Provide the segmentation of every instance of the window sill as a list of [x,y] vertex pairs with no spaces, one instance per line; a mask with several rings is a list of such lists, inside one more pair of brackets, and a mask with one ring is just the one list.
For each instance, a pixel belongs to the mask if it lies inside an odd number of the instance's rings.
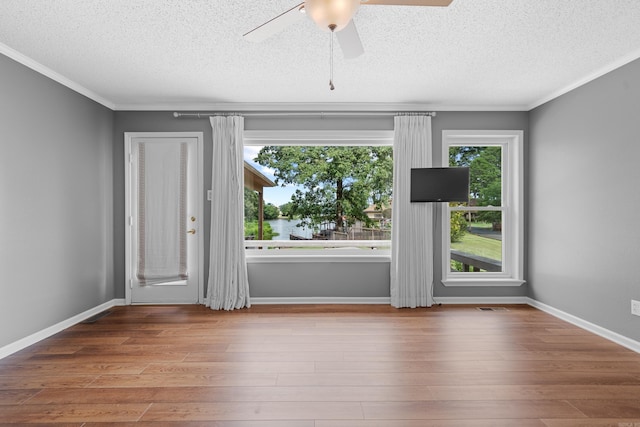
[[258,250],[246,249],[246,259],[248,264],[267,263],[389,263],[391,256],[389,250],[372,250],[366,251],[355,249],[334,249],[300,250],[292,249],[276,250],[272,249],[266,250]]
[[440,281],[446,287],[515,287],[523,285],[526,281],[517,279],[507,278],[462,278],[458,279],[449,279]]

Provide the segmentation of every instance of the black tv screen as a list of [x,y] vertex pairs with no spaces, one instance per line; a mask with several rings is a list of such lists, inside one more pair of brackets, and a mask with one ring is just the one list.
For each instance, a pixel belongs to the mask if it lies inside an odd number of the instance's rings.
[[415,168],[411,169],[411,185],[410,198],[411,202],[468,202],[469,198],[469,167],[449,167],[445,168],[439,167],[437,168]]

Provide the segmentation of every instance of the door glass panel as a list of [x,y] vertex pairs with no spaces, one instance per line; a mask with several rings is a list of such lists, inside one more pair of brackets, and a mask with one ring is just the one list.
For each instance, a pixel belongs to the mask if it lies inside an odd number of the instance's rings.
[[138,239],[137,279],[141,285],[169,284],[179,284],[186,285],[187,273],[187,206],[186,201],[187,181],[187,143],[156,143],[139,143],[138,150]]

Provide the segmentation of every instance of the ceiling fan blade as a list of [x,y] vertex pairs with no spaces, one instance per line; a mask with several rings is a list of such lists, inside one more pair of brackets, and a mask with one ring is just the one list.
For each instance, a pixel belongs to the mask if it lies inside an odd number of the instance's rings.
[[361,0],[361,5],[387,5],[410,6],[439,6],[444,7],[448,6],[454,0]]
[[260,42],[283,30],[289,26],[305,18],[305,14],[300,10],[304,8],[304,2],[303,2],[259,26],[243,35],[244,39],[251,42]]
[[340,31],[336,32],[335,34],[342,51],[345,59],[352,59],[358,57],[364,53],[364,49],[357,30],[353,20],[351,20],[347,26]]

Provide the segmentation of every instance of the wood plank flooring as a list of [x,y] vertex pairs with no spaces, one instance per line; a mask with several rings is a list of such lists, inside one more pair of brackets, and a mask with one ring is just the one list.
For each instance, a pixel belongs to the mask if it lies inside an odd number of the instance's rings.
[[640,427],[640,355],[530,307],[513,305],[502,311],[481,311],[473,306],[447,306],[401,311],[387,306],[309,305],[303,306],[259,306],[232,312],[215,312],[201,306],[133,306],[112,308],[110,314],[92,323],[81,323],[0,361],[0,425],[117,426],[312,427],[445,427],[449,426],[494,427]]

